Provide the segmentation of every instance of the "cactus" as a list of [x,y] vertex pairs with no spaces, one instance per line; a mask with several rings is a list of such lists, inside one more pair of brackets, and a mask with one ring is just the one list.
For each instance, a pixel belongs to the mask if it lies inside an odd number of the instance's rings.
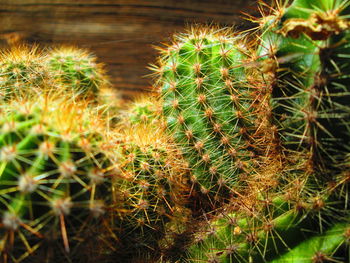
[[20,97],[24,94],[32,93],[33,94],[40,94],[43,88],[47,87],[53,82],[49,71],[42,62],[45,58],[42,52],[36,46],[32,47],[26,46],[20,46],[18,47],[14,47],[8,50],[1,51],[0,56],[0,101],[6,101],[14,97]]
[[[175,36],[172,44],[163,49],[157,66],[152,66],[160,96],[158,101],[147,98],[132,104],[124,112],[103,94],[108,87],[103,67],[86,51],[70,47],[55,48],[46,57],[34,49],[22,48],[4,52],[0,58],[1,94],[4,102],[0,107],[0,254],[3,262],[33,261],[112,262],[145,262],[166,261],[219,263],[284,262],[345,262],[350,260],[349,159],[350,117],[348,81],[350,70],[348,63],[350,46],[349,19],[350,1],[329,0],[311,1],[277,1],[272,14],[259,19],[259,31],[252,37],[216,27],[195,27]],[[186,255],[181,254],[190,241],[192,232],[195,238]],[[81,254],[85,250],[93,251],[87,256]]]
[[[349,155],[349,92],[347,87],[348,69],[348,20],[349,1],[331,1],[323,0],[316,3],[300,0],[295,0],[291,4],[278,2],[274,14],[260,19],[262,30],[251,45],[245,44],[248,50],[252,46],[256,52],[242,52],[242,37],[227,38],[210,30],[191,31],[176,37],[176,42],[161,52],[160,66],[155,69],[158,76],[156,87],[160,86],[164,113],[168,129],[180,147],[202,189],[219,193],[218,182],[228,182],[227,189],[235,193],[230,203],[236,202],[244,207],[250,206],[242,202],[248,196],[251,201],[257,199],[248,192],[255,189],[263,193],[261,182],[267,182],[266,171],[279,167],[275,171],[285,171],[274,179],[280,190],[272,189],[270,195],[278,197],[282,191],[292,192],[290,184],[303,178],[308,182],[298,192],[302,198],[293,203],[288,199],[281,204],[262,209],[258,204],[252,204],[250,214],[240,211],[223,214],[240,218],[240,223],[233,226],[227,218],[213,221],[219,229],[215,235],[205,234],[199,243],[191,248],[190,262],[300,262],[304,256],[306,262],[324,262],[328,260],[349,260],[348,251],[349,211],[348,207]],[[236,173],[218,134],[237,139],[233,148],[237,149],[238,159],[242,156],[249,169]],[[224,90],[228,80],[237,96],[241,96],[244,103],[230,101],[230,89]],[[210,170],[214,162],[224,169],[213,175]],[[271,135],[259,134],[261,125],[270,130]],[[206,164],[203,156],[208,150],[213,158]],[[218,121],[223,132],[217,133],[212,128]],[[237,118],[237,112],[243,113],[243,120]],[[198,142],[206,142],[198,150]],[[209,107],[211,117],[205,116]],[[265,157],[265,163],[259,162],[261,157]],[[225,105],[231,105],[230,114]],[[240,132],[236,127],[243,128],[245,132]],[[229,69],[227,76],[221,73]],[[330,211],[338,215],[333,218]],[[263,118],[257,116],[265,112]],[[240,187],[242,180],[245,187]],[[305,249],[312,244],[312,249]]]
[[[322,262],[348,262],[348,249],[350,221],[335,223],[322,233],[319,232],[310,226],[312,224],[311,215],[307,215],[306,219],[301,220],[300,214],[290,211],[290,212],[280,216],[269,222],[264,225],[254,226],[251,217],[241,219],[237,222],[231,222],[238,219],[232,215],[228,215],[225,222],[215,221],[214,225],[217,229],[214,228],[206,237],[191,248],[191,254],[190,259],[186,262],[213,262],[217,263],[232,262]],[[310,235],[309,231],[316,231],[317,234]],[[264,229],[264,227],[271,227],[271,229]]]
[[127,110],[124,112],[123,123],[129,123],[129,125],[138,125],[143,124],[147,125],[149,124],[153,124],[160,127],[159,121],[159,117],[161,112],[161,107],[156,99],[150,96],[143,96],[130,103]]
[[[79,244],[79,236],[84,237],[84,229],[91,232],[93,226],[103,214],[109,201],[105,194],[110,185],[108,159],[101,150],[103,146],[104,127],[103,120],[91,110],[86,110],[86,103],[72,104],[70,99],[41,96],[35,98],[15,100],[1,106],[0,125],[1,132],[0,141],[0,206],[1,222],[0,226],[1,240],[0,254],[3,262],[21,260],[40,250],[40,244],[44,248],[46,243],[58,242],[67,257],[69,250],[73,253],[72,247]],[[60,250],[58,248],[49,260],[54,260]]]
[[295,174],[288,177],[289,185],[281,184],[281,190],[274,189],[260,192],[257,198],[252,200],[252,196],[245,200],[240,198],[235,204],[234,211],[226,210],[207,223],[195,236],[195,243],[189,249],[186,262],[208,262],[212,263],[237,262],[331,262],[332,260],[346,263],[349,259],[349,242],[350,214],[346,204],[339,196],[339,192],[334,189],[320,188],[325,190],[315,189],[314,177],[301,174]]
[[69,90],[74,90],[75,94],[74,95],[79,97],[96,99],[99,91],[106,86],[108,82],[102,64],[95,63],[97,58],[85,50],[72,47],[61,46],[52,50],[48,54],[47,59],[48,67],[57,81]]
[[118,239],[118,243],[114,245],[119,259],[123,258],[124,262],[133,262],[129,260],[146,257],[150,252],[153,258],[159,257],[159,242],[165,235],[167,223],[173,221],[178,210],[183,210],[184,201],[185,197],[182,194],[186,188],[186,181],[185,174],[188,172],[183,167],[183,163],[176,149],[169,143],[167,138],[161,130],[156,130],[153,128],[146,129],[151,134],[145,134],[145,129],[145,125],[138,126],[132,126],[132,128],[123,128],[122,134],[118,135],[117,142],[119,151],[117,164],[120,170],[119,180],[115,180],[114,187],[117,189],[114,194],[115,206],[112,212],[113,219],[109,228],[113,229],[114,233]]
[[[271,92],[271,112],[267,117],[277,126],[282,152],[278,153],[286,171],[291,166],[290,171],[298,169],[298,173],[290,177],[276,177],[282,185],[295,181],[291,178],[307,178],[308,184],[303,186],[300,194],[302,198],[292,205],[289,199],[283,204],[274,204],[267,209],[268,213],[256,211],[260,206],[255,204],[248,215],[241,211],[225,214],[225,218],[212,220],[210,233],[200,234],[198,243],[190,248],[189,262],[321,262],[336,261],[345,262],[349,261],[349,227],[348,190],[349,122],[350,112],[347,104],[349,93],[347,88],[348,66],[348,33],[349,23],[346,18],[349,1],[319,1],[314,4],[307,1],[296,0],[287,8],[280,6],[273,16],[265,17],[261,20],[263,31],[260,37],[261,41],[257,47],[257,63],[251,64],[262,73],[261,84],[261,92]],[[274,190],[271,196],[278,196],[278,191]],[[264,173],[259,166],[258,170],[264,178]],[[335,218],[330,212],[338,214]]]
[[254,164],[251,160],[260,145],[254,137],[257,129],[256,124],[259,123],[257,115],[259,104],[259,99],[256,95],[256,88],[250,85],[244,65],[249,56],[249,47],[245,44],[244,37],[237,36],[229,30],[220,30],[213,28],[192,28],[188,32],[176,36],[173,45],[162,51],[159,66],[153,68],[158,78],[155,86],[160,86],[166,124],[169,131],[179,145],[193,173],[193,181],[199,184],[201,192],[212,196],[214,200],[229,197],[232,185],[238,188],[241,181],[254,170]]
[[349,150],[349,131],[350,109],[347,102],[350,100],[348,84],[349,66],[347,60],[349,56],[349,24],[347,17],[349,10],[349,1],[323,0],[315,2],[296,0],[289,7],[281,6],[270,16],[265,17],[262,21],[262,40],[258,49],[258,56],[262,59],[264,79],[270,81],[267,85],[271,87],[271,104],[274,122],[277,126],[284,147],[293,154],[297,152],[302,152],[308,160],[309,169],[319,171],[319,175],[339,172]]

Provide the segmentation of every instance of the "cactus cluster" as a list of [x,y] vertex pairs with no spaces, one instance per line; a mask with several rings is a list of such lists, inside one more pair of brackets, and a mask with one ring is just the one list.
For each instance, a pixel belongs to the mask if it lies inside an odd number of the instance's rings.
[[[218,134],[209,128],[213,123],[201,125],[207,116],[205,108],[212,105],[214,115],[232,130],[225,130],[224,137],[240,139],[234,148],[248,150],[252,153],[248,159],[250,170],[240,177],[232,167],[227,169],[229,176],[223,176],[233,194],[229,195],[229,204],[222,207],[222,211],[214,213],[206,225],[193,236],[196,244],[190,245],[187,255],[181,260],[189,262],[308,262],[349,261],[349,209],[348,199],[349,167],[348,163],[349,149],[348,145],[350,110],[348,103],[348,34],[349,30],[348,11],[349,1],[325,1],[316,2],[297,0],[290,2],[278,3],[259,19],[259,30],[250,37],[235,36],[223,32],[197,29],[176,38],[174,43],[161,53],[160,63],[155,68],[157,77],[156,86],[160,86],[160,95],[167,127],[188,161],[195,178],[198,168],[203,161],[202,152],[196,149],[197,140],[202,141]],[[233,112],[223,111],[229,119],[224,119],[215,109],[226,109],[225,97],[233,98],[222,73],[225,69],[231,86],[237,100],[231,101]],[[208,170],[201,170],[201,180],[194,180],[194,185],[198,183],[203,187],[203,179],[210,183],[209,189],[215,189],[216,177]],[[228,121],[237,117],[237,111],[243,114],[243,120],[234,125]],[[221,152],[207,167],[227,156]],[[214,150],[220,150],[220,138],[215,138]],[[243,109],[235,108],[237,101]],[[221,50],[215,54],[216,46]],[[230,45],[237,48],[224,48]],[[186,136],[189,130],[192,136]]]
[[259,24],[257,30],[243,33],[211,26],[194,26],[173,38],[171,43],[160,49],[158,64],[152,65],[155,93],[128,104],[113,94],[102,65],[87,51],[69,47],[59,47],[49,50],[22,46],[0,53],[0,262],[58,262],[227,263],[305,263],[350,262],[350,210],[349,206],[350,156],[349,58],[350,54],[350,1],[328,0],[277,1],[272,7],[261,2],[261,17],[251,19]]

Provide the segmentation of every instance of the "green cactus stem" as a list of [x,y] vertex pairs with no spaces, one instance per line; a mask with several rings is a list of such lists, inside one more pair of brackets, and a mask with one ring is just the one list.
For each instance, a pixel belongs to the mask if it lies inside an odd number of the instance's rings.
[[350,23],[347,16],[349,12],[349,1],[324,0],[312,2],[311,1],[295,0],[289,5],[280,6],[273,15],[262,18],[262,40],[258,49],[258,56],[262,59],[264,79],[269,81],[272,89],[271,102],[274,122],[278,128],[280,137],[285,148],[294,154],[301,151],[308,160],[309,169],[318,171],[322,174],[337,173],[343,169],[342,165],[350,148],[349,144],[350,110],[348,103],[350,96],[348,81],[350,68],[347,61],[349,57],[349,29]]
[[179,145],[192,170],[194,182],[199,184],[201,192],[208,194],[216,199],[229,196],[232,185],[237,187],[243,179],[254,169],[251,160],[256,145],[252,142],[255,129],[257,99],[254,95],[255,88],[250,86],[247,80],[244,64],[248,57],[248,48],[244,43],[244,38],[235,35],[228,30],[218,30],[210,28],[192,28],[186,33],[177,35],[173,44],[161,52],[159,67],[154,69],[158,78],[156,85],[160,86],[163,103],[163,110],[168,131],[173,135],[174,139]]

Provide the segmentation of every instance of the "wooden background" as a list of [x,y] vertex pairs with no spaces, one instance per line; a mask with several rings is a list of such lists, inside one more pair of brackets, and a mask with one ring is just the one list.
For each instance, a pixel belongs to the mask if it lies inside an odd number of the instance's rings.
[[120,90],[126,98],[150,87],[152,81],[144,76],[151,72],[146,68],[149,63],[154,62],[157,54],[152,46],[168,40],[172,33],[182,31],[186,25],[193,23],[215,23],[224,26],[230,26],[235,25],[240,28],[245,28],[251,26],[248,22],[244,20],[241,12],[257,14],[256,0],[119,0],[0,0],[0,46],[4,47],[19,41],[47,45],[64,43],[71,44],[91,49],[100,59],[98,60],[107,64],[108,72],[115,87]]

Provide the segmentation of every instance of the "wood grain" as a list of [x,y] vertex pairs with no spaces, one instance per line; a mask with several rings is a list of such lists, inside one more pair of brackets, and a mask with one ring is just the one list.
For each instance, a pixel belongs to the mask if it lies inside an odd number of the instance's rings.
[[150,88],[150,80],[144,76],[151,72],[146,68],[149,63],[155,61],[156,51],[151,47],[167,40],[172,33],[182,31],[186,25],[194,23],[213,23],[228,26],[235,25],[240,28],[250,26],[242,17],[241,12],[253,13],[255,0],[178,0],[84,0],[0,0],[0,46],[4,47],[14,42],[21,41],[45,45],[60,44],[72,44],[90,49],[98,56],[100,61],[108,64],[108,71],[113,84],[127,96],[131,96],[135,93]]

